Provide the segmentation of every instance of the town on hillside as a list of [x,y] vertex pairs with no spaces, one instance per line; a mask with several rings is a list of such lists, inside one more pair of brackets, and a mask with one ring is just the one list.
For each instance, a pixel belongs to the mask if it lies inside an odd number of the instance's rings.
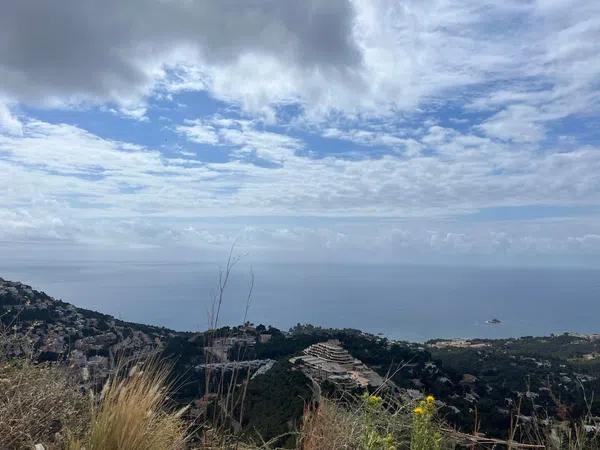
[[[0,279],[0,314],[3,354],[13,357],[29,357],[64,365],[79,378],[82,387],[97,389],[121,361],[141,361],[156,354],[170,361],[179,386],[172,399],[188,407],[187,414],[194,420],[220,411],[235,429],[259,432],[266,439],[285,433],[298,424],[306,404],[319,395],[339,396],[343,393],[360,396],[361,392],[379,392],[411,405],[431,393],[442,416],[457,429],[467,431],[479,426],[480,432],[490,436],[505,436],[507,427],[517,411],[520,423],[557,428],[573,420],[588,419],[587,430],[595,430],[600,416],[600,396],[591,394],[600,391],[600,335],[565,334],[553,336],[500,339],[473,339],[435,340],[425,343],[402,342],[351,329],[331,329],[299,324],[287,331],[264,325],[247,322],[238,326],[226,326],[201,332],[178,332],[164,328],[126,322],[104,314],[79,308],[49,296],[21,283]],[[219,391],[243,392],[244,410],[240,409],[236,397],[228,404],[219,399]]]

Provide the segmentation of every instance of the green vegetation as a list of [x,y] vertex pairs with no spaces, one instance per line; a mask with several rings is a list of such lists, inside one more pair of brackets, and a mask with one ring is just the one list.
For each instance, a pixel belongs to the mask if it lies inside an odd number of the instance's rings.
[[301,420],[305,405],[309,404],[313,396],[309,380],[300,372],[292,370],[289,363],[281,362],[276,364],[266,373],[250,381],[246,396],[243,426],[247,437],[252,440],[259,438],[270,441],[281,435],[281,439],[275,439],[274,443],[288,447],[294,444],[295,440],[294,432]]
[[363,406],[362,414],[363,418],[362,422],[363,428],[361,434],[361,447],[367,450],[392,450],[396,448],[394,436],[391,432],[387,423],[380,419],[385,416],[386,412],[382,404],[382,397],[375,395],[370,395],[366,393],[362,396]]
[[413,412],[413,423],[411,437],[411,450],[441,450],[442,446],[442,436],[435,423],[434,424],[436,410],[434,397],[430,395],[418,403]]
[[461,376],[466,378],[459,383],[475,398],[481,430],[496,436],[506,433],[513,415],[517,413],[528,418],[578,421],[587,416],[596,416],[600,414],[600,402],[597,395],[600,391],[600,384],[597,378],[599,371],[594,372],[592,364],[587,370],[581,370],[583,364],[574,362],[573,358],[597,351],[600,343],[596,341],[567,335],[549,337],[491,340],[476,340],[471,342],[472,346],[464,348],[443,348],[429,347],[433,358],[456,378]]

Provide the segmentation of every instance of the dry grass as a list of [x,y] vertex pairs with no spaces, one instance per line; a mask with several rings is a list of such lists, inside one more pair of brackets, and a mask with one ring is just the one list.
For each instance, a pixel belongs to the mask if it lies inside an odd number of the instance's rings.
[[[25,360],[0,363],[0,450],[32,449],[34,444],[43,443],[47,449],[92,450],[182,450],[188,447],[188,430],[180,413],[169,408],[167,379],[168,367],[155,361],[148,362],[142,370],[126,373],[122,370],[108,381],[101,395],[93,402],[89,402],[72,381],[64,367],[45,364],[35,364]],[[322,399],[317,407],[306,408],[302,425],[298,433],[298,450],[335,450],[358,449],[379,450],[414,449],[415,413],[406,405],[380,401],[369,403],[368,399],[335,401]],[[540,436],[543,446],[526,445],[458,433],[433,423],[425,432],[441,432],[445,438],[441,448],[454,448],[453,442],[463,444],[458,448],[489,449],[510,448],[514,449],[543,448],[558,450],[594,450],[600,448],[597,433],[586,433],[582,427],[566,428],[552,438],[548,434]],[[236,436],[208,431],[196,448],[218,450],[272,449],[269,442],[259,445],[243,445]],[[385,447],[387,437],[393,446]]]
[[338,402],[322,398],[317,408],[307,408],[299,434],[298,447],[303,450],[313,450],[382,449],[392,448],[397,449],[410,449],[411,415],[407,406],[394,402],[387,403],[383,405],[380,400],[374,403],[370,400],[380,398],[372,396],[366,399]]
[[69,435],[79,435],[86,426],[88,418],[87,413],[89,409],[84,396],[70,378],[64,369],[55,365],[43,364],[35,364],[27,360],[14,360],[9,362],[0,363],[0,449],[6,450],[31,449],[36,443],[42,443],[48,448],[61,448]]
[[465,434],[445,427],[443,423],[436,420],[434,404],[423,401],[419,402],[417,406],[402,404],[390,399],[383,401],[377,396],[365,397],[363,402],[346,402],[341,403],[323,398],[318,407],[305,410],[303,424],[299,432],[298,450],[438,450],[463,449],[492,450],[509,449],[513,450],[545,448],[555,450],[598,450],[599,446],[587,446],[581,443],[572,447],[574,440],[570,440],[568,446],[555,447],[536,444],[526,444],[498,439],[486,438],[480,435]]
[[142,370],[119,371],[107,381],[102,393],[96,397],[85,395],[66,367],[56,364],[38,364],[29,359],[11,359],[0,353],[0,450],[30,450],[37,444],[43,444],[46,449],[93,450],[182,450],[187,448],[188,428],[181,416],[183,410],[176,412],[169,408],[167,395],[170,386],[166,382],[170,367],[155,360],[147,361]]
[[306,409],[303,420],[302,427],[300,431],[300,447],[306,450],[331,450],[354,449],[360,441],[361,428],[360,424],[352,414],[350,414],[341,407],[330,401],[325,400],[315,409]]
[[600,449],[600,432],[596,430],[594,431],[586,431],[586,426],[590,424],[587,420],[568,427],[562,428],[558,427],[552,432],[545,435],[540,441],[551,450],[596,450]]
[[125,376],[112,376],[105,386],[99,404],[93,412],[88,432],[83,441],[73,441],[68,450],[180,450],[185,448],[188,437],[187,427],[181,417],[181,412],[169,411],[167,378],[169,371],[168,367],[153,360],[146,363],[143,370],[134,371]]

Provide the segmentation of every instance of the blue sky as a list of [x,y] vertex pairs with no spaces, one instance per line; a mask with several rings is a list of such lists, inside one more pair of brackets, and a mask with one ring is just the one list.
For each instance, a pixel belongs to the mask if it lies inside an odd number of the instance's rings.
[[314,261],[346,261],[598,265],[600,252],[600,3],[591,1],[372,1],[313,0],[306,2],[161,1],[97,2],[89,0],[68,0],[55,4],[25,0],[5,7],[0,22],[0,236],[0,248],[12,254],[56,253],[62,256],[144,254],[159,258],[214,257],[234,242],[257,258]]

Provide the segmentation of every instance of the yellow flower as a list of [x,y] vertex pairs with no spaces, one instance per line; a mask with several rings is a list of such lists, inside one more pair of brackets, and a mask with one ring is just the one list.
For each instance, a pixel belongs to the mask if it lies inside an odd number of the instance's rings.
[[368,404],[370,405],[377,406],[381,403],[382,399],[380,396],[374,395],[370,395],[367,399]]
[[415,414],[420,415],[424,414],[425,411],[423,407],[419,406],[415,408],[414,411]]
[[428,395],[426,398],[426,402],[429,404],[433,404],[435,401],[435,399],[433,395]]

